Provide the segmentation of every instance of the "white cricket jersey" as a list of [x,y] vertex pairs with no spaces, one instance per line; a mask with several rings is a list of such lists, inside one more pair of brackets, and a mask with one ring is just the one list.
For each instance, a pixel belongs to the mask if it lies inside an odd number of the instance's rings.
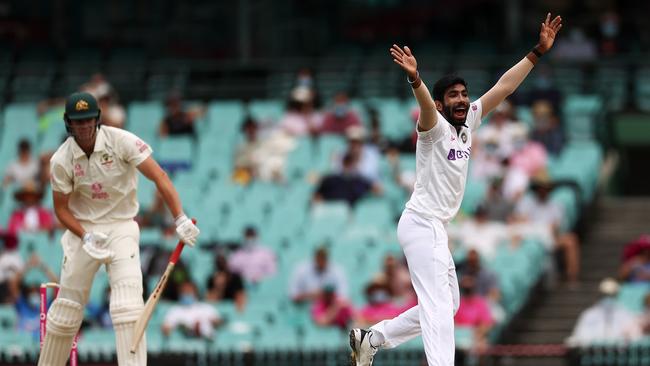
[[94,223],[109,223],[117,221],[133,219],[138,212],[139,206],[136,193],[138,174],[136,167],[152,154],[150,146],[130,132],[112,127],[102,126],[98,131],[93,153],[88,158],[71,136],[60,146],[51,159],[51,184],[54,191],[70,195],[68,206],[74,217],[81,221],[88,221]]
[[436,218],[446,224],[455,216],[460,207],[465,188],[471,149],[472,138],[471,133],[479,127],[481,122],[482,107],[480,99],[470,104],[467,114],[466,124],[469,128],[463,127],[459,134],[454,127],[438,112],[436,125],[430,130],[419,132],[416,147],[416,180],[410,200],[406,203],[406,207],[426,218]]

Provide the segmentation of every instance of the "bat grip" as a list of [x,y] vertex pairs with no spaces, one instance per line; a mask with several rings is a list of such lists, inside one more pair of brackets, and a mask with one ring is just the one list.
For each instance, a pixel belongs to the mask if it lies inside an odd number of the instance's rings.
[[[182,240],[179,240],[179,241],[175,249],[170,258],[169,262],[175,265],[180,257],[182,251],[184,247],[184,244]],[[192,217],[192,221],[195,225],[196,219]]]

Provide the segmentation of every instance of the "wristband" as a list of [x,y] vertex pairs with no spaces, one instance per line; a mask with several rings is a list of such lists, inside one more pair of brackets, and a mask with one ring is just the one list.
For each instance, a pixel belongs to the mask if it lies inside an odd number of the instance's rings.
[[539,58],[541,58],[543,54],[536,48],[538,47],[534,47],[531,51],[533,53]]
[[412,84],[416,83],[419,79],[419,71],[416,71],[416,78],[412,81],[410,80],[408,74],[406,78],[408,83],[411,84]]

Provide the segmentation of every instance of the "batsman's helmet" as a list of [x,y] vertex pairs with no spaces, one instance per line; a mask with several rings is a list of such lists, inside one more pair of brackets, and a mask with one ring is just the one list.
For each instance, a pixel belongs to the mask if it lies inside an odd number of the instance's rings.
[[80,120],[92,118],[96,119],[97,126],[99,126],[99,121],[101,112],[98,106],[98,103],[94,96],[86,92],[77,92],[70,95],[66,100],[64,118],[68,132],[71,132],[69,124],[71,120]]

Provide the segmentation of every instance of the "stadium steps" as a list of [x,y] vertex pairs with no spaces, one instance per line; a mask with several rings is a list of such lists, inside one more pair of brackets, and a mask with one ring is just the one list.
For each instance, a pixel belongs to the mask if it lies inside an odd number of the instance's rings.
[[[650,215],[650,198],[601,198],[595,205],[589,226],[582,242],[580,287],[571,289],[561,284],[550,288],[540,288],[532,298],[530,303],[513,323],[510,331],[504,336],[503,343],[516,344],[560,344],[570,335],[577,319],[582,311],[600,299],[598,288],[599,282],[606,276],[616,277],[624,245],[648,230],[647,219]],[[565,360],[561,357],[526,357],[516,359],[516,365],[554,365],[565,365]]]

